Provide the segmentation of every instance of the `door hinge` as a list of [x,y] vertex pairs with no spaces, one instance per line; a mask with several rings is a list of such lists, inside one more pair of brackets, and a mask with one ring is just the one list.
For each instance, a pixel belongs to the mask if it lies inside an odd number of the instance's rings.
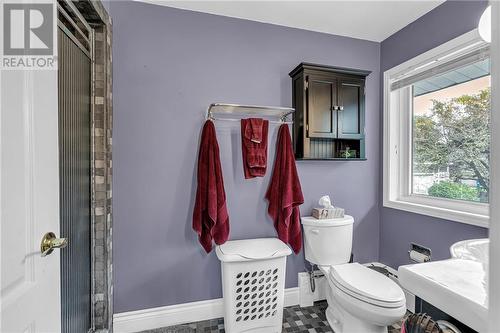
[[309,87],[309,83],[307,79],[306,78],[305,84],[304,88],[305,86],[305,90],[307,90]]

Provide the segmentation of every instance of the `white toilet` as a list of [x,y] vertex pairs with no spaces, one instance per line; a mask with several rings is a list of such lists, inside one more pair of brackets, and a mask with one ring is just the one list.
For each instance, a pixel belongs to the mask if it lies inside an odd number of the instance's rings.
[[304,233],[304,248],[306,260],[318,266],[328,280],[329,287],[327,297],[328,307],[326,311],[327,320],[335,333],[387,333],[387,326],[401,320],[406,311],[406,304],[403,290],[391,279],[358,263],[349,263],[352,247],[353,224],[355,220],[347,214],[344,218],[338,219],[319,220],[313,217],[301,217]]

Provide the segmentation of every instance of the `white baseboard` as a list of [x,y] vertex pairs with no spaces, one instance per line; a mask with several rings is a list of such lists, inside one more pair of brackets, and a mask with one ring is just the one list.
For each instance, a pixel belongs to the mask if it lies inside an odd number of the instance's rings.
[[[216,299],[186,303],[167,306],[113,314],[113,331],[116,333],[129,333],[181,324],[224,317],[224,306],[222,297]],[[299,304],[300,296],[299,287],[285,289],[284,298],[284,306],[291,306]],[[307,303],[323,299],[327,296],[324,288],[328,287],[325,277],[323,282],[317,279],[317,290],[310,298]],[[392,273],[396,275],[397,271],[380,263],[370,263],[379,266],[386,267]],[[310,288],[308,284],[304,284],[303,288]],[[322,288],[322,282],[325,284]]]
[[284,305],[285,307],[297,305],[299,304],[299,288],[297,287],[292,287],[294,288],[289,288],[285,289],[284,294]]
[[[200,301],[146,309],[128,312],[118,313],[113,315],[113,332],[118,333],[129,333],[169,326],[212,319],[220,318],[224,316],[224,309],[223,298]],[[284,306],[291,306],[299,304],[299,287],[285,289],[284,297]]]

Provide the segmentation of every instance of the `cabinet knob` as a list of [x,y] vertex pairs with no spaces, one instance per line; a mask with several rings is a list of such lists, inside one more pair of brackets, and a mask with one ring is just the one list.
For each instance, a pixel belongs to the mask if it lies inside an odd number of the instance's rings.
[[339,111],[343,111],[344,110],[344,106],[340,106],[339,108],[338,106]]
[[337,106],[333,106],[332,109],[332,111],[336,111],[340,108]]

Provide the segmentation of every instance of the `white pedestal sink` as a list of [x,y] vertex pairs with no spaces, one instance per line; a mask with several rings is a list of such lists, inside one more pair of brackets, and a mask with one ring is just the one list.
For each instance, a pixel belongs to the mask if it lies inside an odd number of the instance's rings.
[[452,316],[466,325],[477,331],[484,332],[486,328],[488,307],[487,286],[488,251],[489,239],[476,239],[462,241],[454,244],[450,247],[451,259],[418,264],[401,266],[398,270],[399,281],[403,287],[417,296]]

